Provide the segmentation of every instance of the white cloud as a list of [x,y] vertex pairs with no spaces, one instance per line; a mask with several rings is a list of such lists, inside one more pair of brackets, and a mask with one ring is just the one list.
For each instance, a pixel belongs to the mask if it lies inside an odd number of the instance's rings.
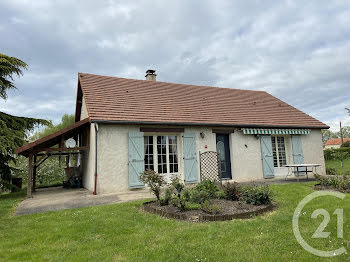
[[[0,21],[2,33],[10,36],[2,41],[2,52],[21,58],[29,63],[29,70],[17,83],[19,91],[12,94],[7,106],[14,114],[31,113],[35,116],[44,114],[50,117],[60,118],[61,111],[74,112],[77,72],[86,72],[142,79],[147,68],[157,69],[159,81],[213,85],[231,88],[243,88],[267,91],[335,128],[339,120],[350,119],[343,107],[350,107],[349,98],[350,69],[348,59],[350,52],[350,3],[346,1],[329,1],[321,4],[317,1],[183,1],[116,1],[108,0],[98,2],[94,1],[74,2],[66,0],[57,2],[43,1],[9,0],[0,2]],[[16,107],[13,102],[22,96],[26,97],[25,107]],[[69,103],[48,103],[49,99],[66,100],[70,96]],[[0,102],[0,110],[5,104]]]

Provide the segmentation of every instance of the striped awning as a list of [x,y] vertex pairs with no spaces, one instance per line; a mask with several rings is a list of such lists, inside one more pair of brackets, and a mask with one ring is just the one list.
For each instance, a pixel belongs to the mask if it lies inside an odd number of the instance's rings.
[[257,128],[242,128],[243,132],[243,134],[252,135],[258,134],[261,135],[267,134],[266,135],[272,134],[270,135],[276,135],[281,134],[279,135],[287,134],[285,135],[292,134],[306,135],[310,134],[310,129],[275,129]]

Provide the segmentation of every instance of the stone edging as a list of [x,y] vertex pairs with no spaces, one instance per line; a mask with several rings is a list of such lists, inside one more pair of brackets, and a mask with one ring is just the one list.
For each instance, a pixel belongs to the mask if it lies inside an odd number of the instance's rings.
[[142,204],[142,209],[147,212],[159,215],[162,217],[173,219],[181,220],[185,220],[195,222],[204,222],[219,221],[223,221],[235,219],[247,219],[260,214],[273,210],[275,206],[272,204],[258,210],[245,212],[246,213],[239,213],[227,215],[206,215],[190,216],[186,214],[172,213],[168,213],[162,210],[157,209],[149,205],[151,203],[156,202],[154,201],[150,202],[147,202]]

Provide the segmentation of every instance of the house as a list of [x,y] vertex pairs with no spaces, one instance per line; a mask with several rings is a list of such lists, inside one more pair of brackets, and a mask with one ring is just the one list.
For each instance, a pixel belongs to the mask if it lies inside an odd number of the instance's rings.
[[[327,140],[325,144],[324,149],[333,149],[340,148],[342,143],[341,140],[341,138],[334,138],[336,139],[331,139]],[[343,138],[343,142],[346,143],[344,142],[350,141],[350,138]]]
[[[174,174],[179,175],[187,183],[199,182],[201,165],[198,154],[208,151],[220,152],[220,167],[222,178],[229,181],[248,181],[281,176],[285,176],[287,171],[286,164],[301,163],[316,163],[321,165],[317,171],[325,175],[325,168],[321,130],[330,128],[321,122],[267,93],[268,92],[170,83],[157,81],[155,70],[147,70],[145,80],[138,80],[82,73],[78,73],[78,85],[74,126],[53,135],[49,138],[34,142],[20,148],[16,152],[29,157],[37,152],[47,152],[47,147],[73,135],[80,140],[77,150],[81,158],[81,166],[84,187],[97,193],[124,192],[145,186],[138,179],[140,173],[147,169],[154,169],[168,179]],[[88,130],[75,133],[73,131],[84,126]],[[60,148],[60,155],[65,148]]]

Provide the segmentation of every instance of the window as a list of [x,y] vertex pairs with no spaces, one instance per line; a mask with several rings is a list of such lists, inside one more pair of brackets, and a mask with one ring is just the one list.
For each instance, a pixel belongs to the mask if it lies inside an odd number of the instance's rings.
[[178,154],[178,140],[176,135],[171,135],[167,136],[144,136],[145,170],[148,169],[154,170],[161,174],[173,173],[177,173],[179,171]]
[[157,146],[158,172],[159,173],[164,174],[162,173],[167,173],[167,164],[166,141],[166,136],[157,136]]
[[287,163],[286,158],[285,141],[284,137],[280,136],[274,137],[275,136],[271,137],[272,143],[272,147],[274,163],[274,167],[282,167],[286,165]]
[[170,173],[177,173],[178,171],[178,161],[177,144],[177,137],[175,136],[168,136],[169,154],[169,161]]
[[153,136],[144,136],[144,145],[145,163],[145,170],[149,169],[154,170],[153,152]]

